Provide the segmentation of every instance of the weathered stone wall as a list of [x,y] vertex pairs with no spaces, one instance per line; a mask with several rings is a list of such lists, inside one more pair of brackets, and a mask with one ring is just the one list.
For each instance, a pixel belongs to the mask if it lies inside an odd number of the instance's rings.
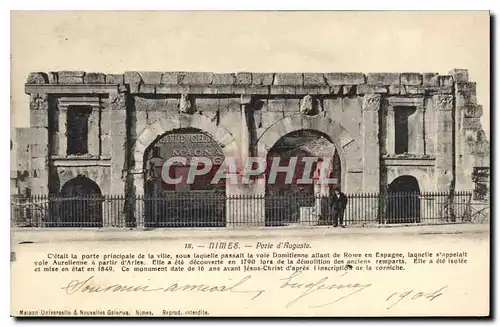
[[47,163],[48,143],[48,135],[46,127],[31,127],[29,128],[21,128],[17,129],[17,138],[18,142],[17,147],[17,171],[20,176],[21,182],[21,192],[24,192],[28,188],[31,190],[32,194],[44,194],[48,193],[48,167]]
[[[311,129],[326,134],[336,146],[342,163],[342,186],[345,192],[378,192],[383,190],[396,175],[409,174],[417,178],[425,191],[444,191],[454,187],[472,189],[471,175],[473,166],[489,164],[489,147],[483,136],[479,120],[483,110],[476,103],[474,83],[468,81],[466,70],[454,70],[448,76],[432,73],[244,73],[146,72],[128,72],[121,74],[70,72],[31,73],[27,80],[26,91],[30,96],[31,127],[36,136],[28,135],[18,139],[19,145],[47,145],[26,158],[41,171],[36,179],[30,175],[38,192],[47,192],[50,177],[60,173],[59,168],[50,173],[48,167],[62,159],[77,165],[81,162],[83,171],[105,166],[107,172],[98,178],[110,178],[94,182],[103,185],[103,193],[118,194],[129,193],[144,194],[143,163],[145,151],[157,137],[171,130],[188,127],[198,128],[211,135],[221,146],[225,155],[234,157],[263,156],[285,134],[302,129]],[[93,109],[89,123],[89,155],[70,159],[66,154],[66,111],[69,105],[87,105]],[[396,155],[394,149],[394,128],[395,110],[402,106],[416,107],[409,120],[408,154]],[[266,185],[257,184],[248,186],[227,186],[228,194],[263,194]],[[405,169],[404,162],[410,162]]]
[[467,70],[460,69],[456,69],[449,72],[453,75],[456,82],[455,93],[455,113],[456,147],[455,158],[457,170],[457,185],[462,189],[473,189],[472,175],[473,167],[490,167],[490,151],[489,143],[483,130],[481,124],[480,119],[483,113],[482,106],[477,104],[476,89],[476,83],[470,82]]

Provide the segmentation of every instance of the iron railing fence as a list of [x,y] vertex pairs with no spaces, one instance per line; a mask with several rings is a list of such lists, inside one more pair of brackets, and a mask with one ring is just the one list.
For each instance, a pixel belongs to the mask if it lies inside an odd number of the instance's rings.
[[[160,197],[143,195],[139,196],[107,195],[96,197],[62,197],[46,195],[20,196],[11,196],[11,216],[13,227],[188,227],[273,226],[307,225],[312,226],[332,224],[333,213],[328,196],[319,194],[227,195],[223,193],[199,191],[192,191],[185,193],[169,192]],[[363,225],[476,222],[473,216],[476,211],[471,206],[472,192],[439,193],[347,194],[348,202],[344,212],[344,225]]]

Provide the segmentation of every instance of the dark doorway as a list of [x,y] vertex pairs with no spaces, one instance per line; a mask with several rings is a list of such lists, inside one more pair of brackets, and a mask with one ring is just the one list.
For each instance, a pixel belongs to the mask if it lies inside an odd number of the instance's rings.
[[[322,216],[327,215],[326,197],[322,199],[312,183],[299,183],[300,178],[316,179],[315,173],[321,160],[327,159],[330,168],[329,178],[337,180],[335,184],[329,186],[332,188],[341,186],[341,165],[340,158],[331,139],[326,134],[313,130],[298,130],[290,133],[279,139],[269,151],[267,157],[266,186],[265,214],[266,220],[266,226],[279,226],[300,223],[301,208],[313,208],[318,209],[317,201],[322,202],[319,206]],[[296,158],[295,169],[291,183],[286,181],[287,172],[277,173],[275,181],[270,179],[270,169],[274,160],[279,160],[279,167],[289,166],[292,158]],[[317,159],[309,171],[303,158],[310,157]]]
[[65,183],[61,189],[60,194],[56,201],[56,207],[58,212],[56,225],[59,227],[103,227],[102,206],[103,199],[101,191],[99,187],[95,182],[84,176],[78,176]]
[[[185,128],[166,133],[153,142],[145,152],[144,169],[145,191],[146,227],[224,227],[226,223],[226,212],[225,179],[220,179],[218,183],[212,183],[215,175],[225,160],[221,146],[209,135],[199,130],[190,128]],[[212,164],[210,170],[205,174],[195,176],[194,181],[188,183],[187,178],[191,165],[192,157],[203,157],[210,160]],[[171,157],[181,157],[185,159],[186,163],[180,163],[170,166],[168,174],[171,179],[180,180],[180,182],[170,183],[162,178],[162,170],[165,162]],[[197,169],[204,169],[203,165]]]
[[388,188],[387,223],[420,223],[421,210],[420,205],[420,191],[417,179],[413,176],[405,175],[397,178],[390,184]]

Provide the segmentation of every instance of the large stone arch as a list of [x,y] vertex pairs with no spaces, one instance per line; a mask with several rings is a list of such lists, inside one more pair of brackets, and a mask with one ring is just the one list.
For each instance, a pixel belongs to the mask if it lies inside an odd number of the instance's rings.
[[143,170],[143,166],[144,154],[147,148],[157,139],[168,132],[184,128],[192,128],[200,130],[211,136],[221,147],[225,157],[234,156],[238,149],[238,145],[233,135],[225,128],[216,124],[208,117],[201,114],[190,115],[184,114],[180,114],[178,120],[169,119],[166,117],[156,120],[146,126],[136,139],[133,149],[134,167],[134,172],[139,172]]
[[[339,155],[342,167],[341,171],[342,189],[346,184],[346,176],[349,170],[348,163],[349,163],[348,156],[352,154],[345,150],[351,145],[357,143],[356,139],[339,123],[329,118],[320,115],[308,116],[301,114],[297,114],[279,120],[262,132],[258,138],[258,152],[260,157],[265,157],[268,152],[279,139],[288,134],[295,131],[304,129],[317,131],[328,136],[334,144]],[[354,149],[359,149],[359,147],[351,147]]]

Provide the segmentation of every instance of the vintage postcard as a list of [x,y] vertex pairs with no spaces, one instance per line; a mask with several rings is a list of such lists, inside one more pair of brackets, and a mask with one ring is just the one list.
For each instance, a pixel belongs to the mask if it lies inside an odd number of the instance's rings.
[[335,317],[490,316],[490,12],[45,12],[12,12],[11,210],[11,315],[17,317],[167,317],[218,316],[231,317],[322,316]]

